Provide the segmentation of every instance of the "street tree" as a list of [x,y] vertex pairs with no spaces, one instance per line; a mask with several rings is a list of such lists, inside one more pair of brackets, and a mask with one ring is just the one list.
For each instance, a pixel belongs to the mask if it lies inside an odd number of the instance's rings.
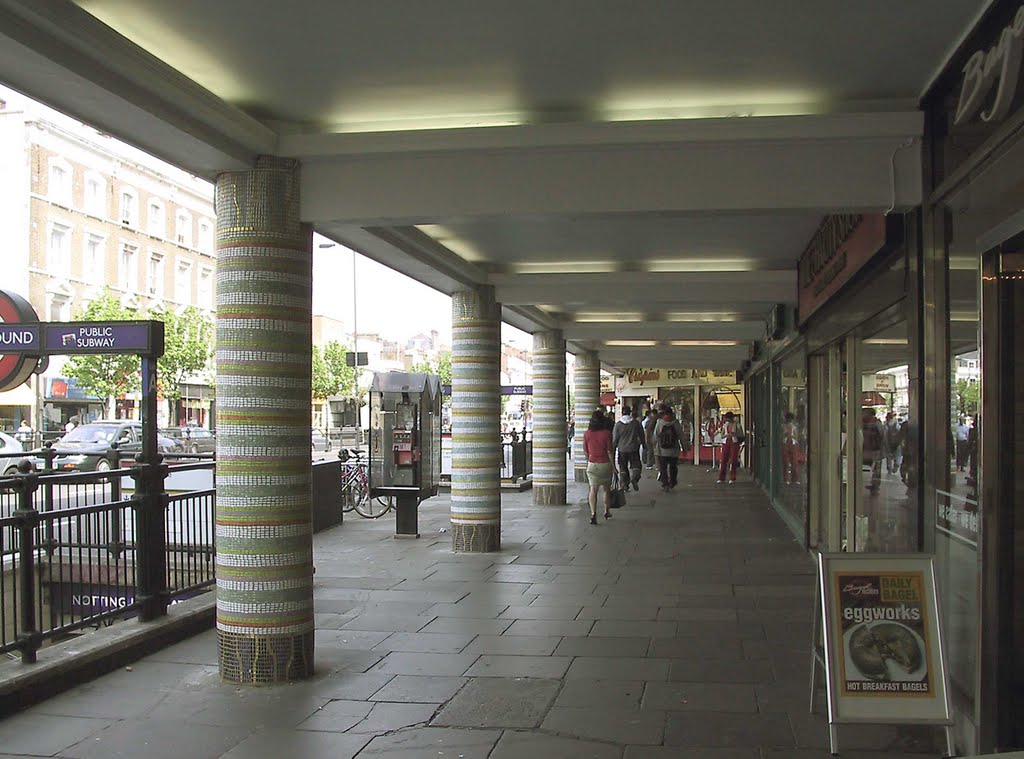
[[190,305],[179,313],[171,311],[150,314],[150,318],[165,322],[165,354],[158,359],[158,391],[168,402],[170,417],[173,418],[174,403],[181,398],[181,384],[190,378],[198,376],[209,367],[213,355],[214,333],[213,323],[198,309]]
[[434,362],[426,359],[413,363],[409,371],[416,373],[420,373],[435,374],[439,376],[441,385],[450,385],[452,380],[452,374],[451,351],[441,351]]
[[317,346],[313,346],[312,367],[312,394],[315,399],[323,400],[333,396],[356,397],[356,387],[357,368],[346,365],[346,355],[349,351],[348,347],[336,341],[330,341],[321,349]]
[[[101,355],[76,355],[68,358],[63,371],[67,377],[75,380],[80,388],[89,395],[104,399],[106,418],[113,418],[115,414],[115,399],[138,390],[141,384],[140,361],[136,355]],[[105,289],[100,296],[89,302],[85,309],[76,315],[78,321],[109,321],[140,319],[138,312],[123,305],[117,295]]]

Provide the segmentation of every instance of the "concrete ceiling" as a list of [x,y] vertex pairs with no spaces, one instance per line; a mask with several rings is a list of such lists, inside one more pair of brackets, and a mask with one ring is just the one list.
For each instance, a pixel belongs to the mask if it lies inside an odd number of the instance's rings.
[[796,303],[796,260],[825,212],[909,208],[921,202],[918,97],[989,1],[985,0],[806,0],[675,2],[449,0],[441,3],[244,0],[0,0],[0,80],[202,176],[248,165],[258,153],[292,156],[303,162],[303,216],[321,233],[445,292],[477,284],[493,284],[508,321],[524,329],[563,327],[574,348],[598,348],[607,366],[736,368],[773,303]]

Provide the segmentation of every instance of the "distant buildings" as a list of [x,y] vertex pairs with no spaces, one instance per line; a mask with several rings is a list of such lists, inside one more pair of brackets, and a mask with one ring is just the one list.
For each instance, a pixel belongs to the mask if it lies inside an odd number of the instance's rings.
[[[215,305],[215,223],[212,186],[27,99],[11,96],[0,102],[0,225],[5,231],[3,286],[26,297],[43,321],[70,321],[107,287],[125,304],[146,311],[179,311],[191,305],[212,316]],[[0,395],[0,428],[10,428],[26,417],[35,429],[60,430],[72,415],[86,421],[104,414],[102,399],[89,397],[61,372],[66,359],[53,357],[46,371],[26,385]],[[185,386],[176,410],[179,419],[209,425],[213,396],[211,388],[197,378]],[[137,416],[135,397],[118,399],[118,415]]]

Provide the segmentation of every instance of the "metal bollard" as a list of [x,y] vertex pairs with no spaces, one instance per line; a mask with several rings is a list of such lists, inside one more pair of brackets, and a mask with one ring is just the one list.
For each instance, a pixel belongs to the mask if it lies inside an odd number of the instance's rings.
[[33,493],[38,489],[38,476],[32,472],[32,463],[24,459],[18,466],[20,473],[14,486],[18,496],[18,508],[11,514],[17,521],[17,529],[19,533],[19,570],[17,580],[21,602],[19,610],[17,639],[21,650],[23,664],[29,664],[37,662],[37,652],[41,644],[42,636],[36,625],[35,552],[35,531],[40,521],[40,515],[33,504]]

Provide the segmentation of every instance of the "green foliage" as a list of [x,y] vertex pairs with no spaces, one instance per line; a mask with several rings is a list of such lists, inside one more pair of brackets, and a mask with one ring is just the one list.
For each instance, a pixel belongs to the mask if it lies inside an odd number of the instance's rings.
[[346,355],[349,351],[348,347],[336,341],[330,341],[321,349],[317,346],[313,346],[312,369],[312,397],[318,399],[325,399],[332,396],[356,397],[356,388],[357,368],[348,366],[346,362]]
[[[165,325],[165,353],[158,361],[158,390],[165,399],[172,401],[180,398],[180,384],[189,377],[199,374],[210,366],[214,334],[213,324],[197,309],[189,306],[180,314],[165,312],[145,314],[123,306],[115,293],[105,290],[102,295],[91,302],[75,319],[82,321],[103,321],[136,320],[146,318],[162,321]],[[69,358],[64,369],[65,375],[74,379],[85,392],[107,400],[108,413],[113,407],[113,400],[141,388],[140,359],[132,355],[78,355]]]
[[957,413],[961,415],[972,415],[978,412],[980,399],[980,384],[976,381],[970,381],[966,379],[961,379],[956,381],[955,388],[954,387],[957,409]]
[[443,351],[438,356],[437,360],[433,362],[425,360],[416,362],[411,366],[410,371],[416,373],[437,374],[440,378],[441,385],[451,385],[452,377],[451,351]]
[[[68,358],[63,371],[66,376],[75,380],[80,388],[88,394],[106,399],[108,409],[112,409],[115,398],[140,389],[141,385],[140,362],[138,356],[126,355],[76,355]],[[85,310],[75,316],[78,321],[108,321],[140,319],[139,313],[122,305],[118,297],[106,289],[102,295],[89,303]]]
[[197,375],[207,367],[212,359],[214,336],[213,324],[197,308],[189,306],[179,314],[172,312],[151,313],[148,317],[165,323],[165,353],[158,361],[158,384],[161,395],[168,400],[176,400],[181,397],[180,386],[187,378]]

